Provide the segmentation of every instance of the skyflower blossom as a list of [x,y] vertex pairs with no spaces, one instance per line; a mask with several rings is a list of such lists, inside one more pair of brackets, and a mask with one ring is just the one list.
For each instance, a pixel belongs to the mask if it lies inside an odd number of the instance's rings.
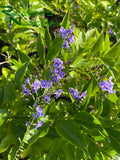
[[113,34],[112,29],[111,31],[111,27],[108,32],[109,34]]
[[106,80],[104,81],[99,83],[99,87],[101,87],[103,91],[107,91],[111,94],[117,91],[113,90],[114,83],[110,80],[112,80],[112,75],[107,82]]
[[65,40],[62,46],[64,48],[69,48],[69,41],[70,43],[70,44],[74,42],[75,35],[73,35],[72,31],[72,27],[71,25],[70,29],[64,29],[64,27],[61,27],[59,31],[57,32],[59,32],[61,37],[65,39]]
[[52,81],[48,81],[47,83],[47,80],[43,80],[42,82],[41,80],[41,88],[48,88],[52,86]]
[[69,38],[70,44],[74,42],[75,35],[74,35]]
[[49,104],[49,103],[51,100],[52,99],[48,96],[44,96],[44,101]]
[[62,71],[61,71],[63,68],[63,62],[58,58],[54,58],[54,63],[53,64],[55,71],[52,69],[51,70],[50,76],[52,76],[52,82],[56,82],[55,83],[59,80],[57,79],[63,79],[63,78],[65,75],[66,74]]
[[86,96],[87,91],[86,91],[82,93],[81,92],[81,96],[78,91],[79,90],[75,90],[75,89],[70,87],[69,90],[70,90],[70,94],[72,94],[72,95],[75,100],[80,99],[80,101],[81,99],[80,104],[82,100],[83,102],[84,100],[85,99],[87,95]]
[[64,48],[68,48],[69,47],[68,42],[69,41],[65,40],[63,45],[61,46]]
[[40,81],[36,79],[34,83],[31,85],[33,88],[32,92],[35,93],[40,87],[41,82]]
[[77,89],[76,91],[75,89],[70,87],[69,90],[70,90],[70,94],[72,94],[74,99],[77,100],[75,99],[80,99],[81,98]]
[[36,113],[33,113],[32,116],[35,120],[36,119],[40,117],[43,117],[44,116],[44,112],[42,108],[37,107],[36,109]]
[[35,128],[36,129],[37,129],[43,125],[44,124],[40,121],[38,121],[38,123]]
[[58,99],[62,93],[63,91],[64,90],[60,89],[56,92],[55,98]]
[[23,94],[27,96],[32,94],[30,92],[26,87],[26,84],[22,84],[22,86]]

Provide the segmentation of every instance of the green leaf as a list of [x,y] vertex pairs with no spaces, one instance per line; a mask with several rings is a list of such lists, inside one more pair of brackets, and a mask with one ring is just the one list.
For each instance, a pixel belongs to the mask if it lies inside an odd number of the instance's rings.
[[114,44],[105,56],[108,57],[112,57],[119,56],[120,52],[120,39],[118,42]]
[[10,72],[10,70],[4,67],[2,67],[2,73],[5,78],[7,78]]
[[106,117],[109,116],[110,112],[110,100],[106,99],[103,101],[103,110],[101,115],[102,117]]
[[59,37],[56,37],[54,40],[49,52],[48,52],[46,60],[47,60],[48,63],[48,60],[53,60],[56,55],[57,57],[57,55],[61,50],[63,43],[63,39]]
[[27,61],[31,60],[30,59],[28,55],[24,53],[19,50],[18,51],[17,53],[19,57],[21,62],[24,63]]
[[33,129],[35,132],[36,133],[32,134],[32,129],[30,132],[30,130],[26,132],[24,138],[23,139],[23,143],[25,143],[26,144],[25,149],[28,147],[29,147],[34,143],[36,142],[38,138],[44,137],[46,134],[47,136],[47,134],[49,130],[49,123],[45,123],[47,124],[43,124],[43,126],[38,128],[37,130]]
[[105,59],[99,58],[98,58],[101,63],[102,61],[102,63],[108,70],[112,75],[115,80],[116,80],[117,71],[118,72],[120,71],[114,67],[113,69],[114,60],[112,66],[110,62],[111,60],[112,59],[107,59],[103,58]]
[[114,103],[116,103],[116,102],[118,99],[117,95],[115,94],[117,93],[112,93],[114,94],[109,95],[111,94],[108,95],[109,100]]
[[62,139],[58,138],[54,140],[51,147],[48,155],[46,160],[56,160],[56,157],[58,157],[62,160],[73,160],[74,158],[74,146],[67,142],[61,138]]
[[16,140],[13,136],[9,135],[7,136],[1,141],[0,146],[0,153],[4,152],[5,151],[9,148],[9,146],[15,143],[16,141]]
[[101,32],[101,33],[94,44],[90,53],[90,55],[94,55],[98,53],[100,50],[103,43],[103,32]]
[[77,147],[75,147],[75,151],[74,156],[75,154],[75,160],[79,160],[83,158],[84,156],[82,151]]
[[10,103],[13,103],[11,102],[15,101],[16,93],[14,85],[12,81],[11,81],[9,82],[8,83],[8,84],[5,89],[4,96],[6,100]]
[[26,70],[29,62],[27,62],[23,64],[21,68],[18,69],[15,75],[15,80],[17,85],[20,86],[21,86],[22,81],[24,77],[25,73]]
[[92,37],[96,35],[96,29],[92,29],[88,31],[87,31],[85,35],[86,37],[86,41],[87,41]]
[[88,133],[95,137],[97,141],[98,138],[103,139],[107,136],[107,134],[99,120],[94,116],[89,114],[90,113],[88,113],[84,111],[80,111],[82,112],[77,113],[75,117],[75,121],[78,122],[76,123],[85,127],[86,130],[87,128]]
[[82,0],[82,1],[84,4],[89,6],[90,7],[95,7],[95,5],[89,0]]
[[96,152],[96,145],[93,143],[91,141],[88,148],[91,158],[94,159]]
[[0,127],[8,117],[10,114],[7,110],[3,109],[0,109]]
[[48,28],[49,27],[46,27],[45,32],[45,41],[48,48],[49,49],[50,49],[51,43],[52,43],[50,34]]
[[43,41],[40,33],[39,33],[37,41],[37,52],[40,58],[41,63],[44,64],[45,62],[45,50]]
[[87,91],[86,95],[87,95],[83,103],[84,106],[84,103],[86,108],[90,100],[93,89],[93,79],[92,79],[88,82],[87,86],[88,84]]
[[110,143],[111,141],[110,145],[119,153],[120,153],[120,131],[118,131],[112,128],[112,127],[110,128],[105,128],[110,138]]
[[70,143],[74,145],[75,146],[79,147],[81,149],[86,152],[86,142],[84,137],[82,133],[80,132],[75,123],[73,120],[57,120],[55,126],[56,130],[61,137],[62,137]]
[[27,11],[29,4],[29,0],[22,0],[22,4]]
[[52,145],[48,155],[46,159],[47,160],[56,160],[60,150],[60,147],[62,143],[62,139],[58,138],[56,139],[55,139]]
[[70,28],[69,27],[69,11],[70,13],[69,9],[68,11],[64,17],[61,23],[61,26],[65,28],[66,29]]
[[11,148],[8,155],[8,160],[19,160],[14,158],[16,158],[16,153],[18,148],[20,144],[20,142],[18,140],[12,148],[11,146]]
[[87,65],[87,61],[80,55],[81,56],[78,56],[74,62],[72,62],[74,63],[70,65],[70,67],[75,68],[79,68],[79,67]]
[[0,88],[0,105],[2,105],[4,100],[4,88]]
[[104,50],[105,50],[103,54],[104,57],[108,52],[110,48],[110,46],[109,35],[107,31],[106,34],[104,45]]
[[10,129],[11,133],[14,137],[19,138],[20,137],[22,139],[24,135],[24,131],[18,126],[14,124],[16,123],[12,121],[10,125]]

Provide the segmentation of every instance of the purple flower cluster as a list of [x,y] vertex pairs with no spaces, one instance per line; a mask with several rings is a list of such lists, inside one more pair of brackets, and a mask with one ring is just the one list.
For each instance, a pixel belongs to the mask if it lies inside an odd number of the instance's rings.
[[[35,113],[31,116],[35,119],[38,119],[39,117],[43,117],[44,116],[44,112],[42,108],[38,107],[36,109],[36,113]],[[39,120],[38,123],[35,128],[36,129],[42,126],[44,124]]]
[[52,86],[52,81],[50,81],[44,80],[40,81],[37,79],[35,79],[34,83],[30,84],[30,79],[26,78],[28,79],[23,83],[25,84],[22,84],[22,86],[23,94],[27,96],[27,95],[31,95],[30,90],[27,89],[26,84],[29,83],[29,87],[31,88],[31,92],[34,93],[38,92],[36,91],[40,89],[40,87],[43,88],[48,88]]
[[36,79],[34,83],[33,82],[31,86],[33,87],[32,92],[35,93],[40,87],[41,82],[40,81]]
[[36,109],[36,113],[33,113],[32,116],[35,120],[36,119],[40,117],[43,117],[44,115],[43,109],[38,107]]
[[[35,120],[39,118],[39,117],[43,117],[44,116],[44,112],[42,108],[37,107],[36,109],[36,113],[33,113],[32,116],[34,119]],[[37,128],[42,126],[43,124],[39,119],[38,124],[36,124],[35,129],[37,129]],[[26,126],[27,128],[30,124],[30,122],[26,122]]]
[[75,35],[72,34],[72,28],[68,29],[64,29],[64,27],[61,27],[59,31],[60,34],[62,38],[66,39],[65,40],[62,46],[64,48],[68,48],[69,46],[69,42],[70,44],[74,42]]
[[44,80],[42,81],[41,82],[41,88],[50,88],[52,86],[52,82],[50,81]]
[[113,86],[114,86],[113,82],[110,80],[112,80],[112,76],[111,76],[108,81],[104,81],[99,83],[99,87],[101,87],[103,91],[107,91],[111,94],[117,91],[113,90]]
[[52,76],[52,82],[56,82],[55,83],[60,79],[64,79],[63,78],[65,75],[66,74],[62,71],[61,71],[63,68],[63,62],[58,58],[54,58],[54,62],[53,65],[55,70],[51,69],[51,73],[50,76]]
[[86,96],[87,91],[86,91],[82,93],[81,92],[81,96],[78,91],[79,90],[75,90],[75,89],[70,87],[69,90],[70,90],[70,94],[72,94],[72,95],[75,100],[80,99],[82,100],[79,102],[82,103],[81,101],[85,101],[83,100],[85,99],[87,95]]

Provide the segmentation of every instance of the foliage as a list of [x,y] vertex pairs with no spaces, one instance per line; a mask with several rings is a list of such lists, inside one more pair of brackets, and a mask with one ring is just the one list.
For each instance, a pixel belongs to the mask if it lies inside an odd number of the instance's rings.
[[[6,1],[0,0],[0,39],[2,43],[0,44],[1,57],[5,57],[5,62],[0,62],[2,65],[0,80],[0,160],[16,160],[20,159],[41,160],[94,160],[118,159],[120,154],[120,77],[119,71],[120,63],[120,58],[119,54],[120,46],[119,17],[120,4],[116,5],[116,0],[103,1],[99,0],[74,0],[52,0],[48,1],[40,0],[36,0]],[[110,41],[114,36],[117,43]]]

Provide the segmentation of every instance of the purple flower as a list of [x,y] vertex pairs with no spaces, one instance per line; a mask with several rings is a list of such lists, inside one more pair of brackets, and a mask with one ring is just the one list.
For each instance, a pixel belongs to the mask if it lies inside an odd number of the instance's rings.
[[[109,78],[109,82],[108,81],[104,81],[99,83],[99,87],[101,87],[103,91],[107,91],[111,94],[113,93],[116,92],[115,90],[112,90],[114,85],[113,82],[111,81],[112,80],[112,77]],[[109,83],[110,82],[110,83]]]
[[62,71],[58,71],[60,72],[56,72],[58,79],[63,79],[63,78],[65,75],[66,74]]
[[79,8],[79,6],[74,6],[73,9]]
[[47,83],[47,80],[43,80],[42,82],[41,80],[41,88],[48,88],[52,86],[52,81],[48,81]]
[[86,96],[87,91],[86,91],[82,93],[81,94],[80,99],[82,100],[78,102],[82,103],[83,100],[84,102],[84,98],[85,99],[87,95]]
[[57,76],[53,76],[52,78],[52,82],[56,82],[55,83],[58,81],[58,77]]
[[32,116],[35,120],[36,119],[40,117],[43,117],[44,116],[44,112],[42,108],[37,107],[36,109],[36,113],[33,113]]
[[51,100],[49,96],[44,96],[44,101],[49,104],[49,103]]
[[26,125],[27,128],[30,124],[30,122],[26,122],[25,126]]
[[55,69],[55,73],[56,71],[57,70],[62,70],[63,68],[63,62],[58,58],[54,58],[54,62],[53,65]]
[[59,65],[63,65],[63,61],[62,61],[58,58],[54,58],[54,63],[55,61],[54,65],[55,63]]
[[61,35],[63,38],[67,38],[69,34],[73,33],[72,32],[72,31],[71,27],[70,29],[64,29],[62,26],[59,31],[59,32],[63,34]]
[[109,34],[113,34],[112,29],[111,31],[111,27],[108,32]]
[[27,85],[23,84],[22,85],[23,94],[27,96],[27,95],[31,95],[31,94],[29,90],[27,90],[25,86]]
[[87,94],[86,96],[87,91],[86,91],[82,93],[81,96],[81,97],[86,98]]
[[57,66],[55,66],[56,68],[55,67],[55,72],[58,72],[62,70],[63,68],[63,66],[61,65]]
[[72,94],[74,99],[77,100],[75,99],[80,99],[81,97],[78,92],[78,91],[73,88],[70,87],[69,90],[70,90],[70,94]]
[[109,81],[110,83],[113,78],[112,75],[110,78],[109,76]]
[[43,117],[44,116],[44,112],[42,108],[37,107],[36,109],[38,117],[39,116],[40,118],[40,116]]
[[42,126],[44,124],[40,121],[38,121],[38,123],[35,128],[36,129]]
[[64,90],[60,89],[56,92],[56,94],[55,98],[58,99],[62,93],[63,91]]
[[66,29],[66,32],[68,35],[72,33],[72,29],[70,28],[71,29]]
[[64,32],[65,31],[64,27],[61,27],[59,31],[60,32]]
[[[71,25],[70,29],[65,29],[62,27],[60,28],[59,33],[61,34],[62,38],[66,39],[65,40],[62,46],[64,48],[68,48],[69,47],[68,42],[69,40],[70,42],[70,44],[74,42],[75,35],[71,36],[72,34],[72,27]],[[72,37],[69,37],[70,36]]]
[[48,81],[45,80],[41,81],[41,88],[47,88],[47,82]]
[[75,35],[74,35],[69,38],[70,44],[74,42]]
[[30,83],[31,78],[28,77],[24,83],[27,84],[29,81]]
[[40,117],[36,114],[38,113],[34,113],[33,112],[32,116],[35,120],[36,119]]
[[41,82],[40,81],[36,79],[35,82],[30,86],[34,87],[32,91],[33,91],[33,93],[37,91],[40,87]]
[[50,76],[54,75],[54,70],[52,68],[51,71]]
[[64,48],[68,48],[69,46],[68,45],[68,41],[65,40],[63,45],[61,46]]
[[47,88],[50,88],[52,85],[52,81],[48,81],[47,84]]

